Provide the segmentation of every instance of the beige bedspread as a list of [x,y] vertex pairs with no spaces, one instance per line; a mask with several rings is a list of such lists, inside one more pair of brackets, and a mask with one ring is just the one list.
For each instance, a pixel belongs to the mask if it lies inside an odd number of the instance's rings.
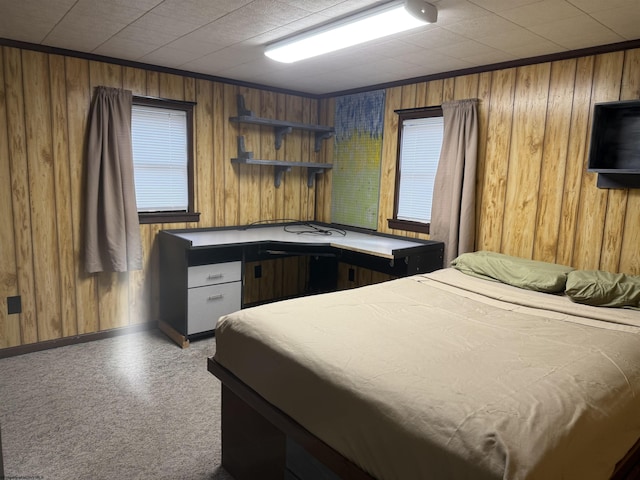
[[564,297],[528,291],[464,275],[450,268],[429,274],[413,276],[363,288],[274,303],[237,312],[222,318],[218,324],[216,360],[264,397],[379,480],[440,479],[607,479],[618,461],[640,436],[640,311],[602,308],[574,304]]

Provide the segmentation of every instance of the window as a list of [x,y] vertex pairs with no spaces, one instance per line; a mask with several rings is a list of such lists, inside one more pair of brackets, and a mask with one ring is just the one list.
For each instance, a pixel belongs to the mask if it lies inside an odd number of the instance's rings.
[[417,109],[406,111],[399,111],[398,152],[394,212],[394,217],[388,221],[390,228],[428,233],[431,216],[431,209],[434,181],[440,155],[443,137],[443,124],[442,109],[438,107],[424,109]]
[[193,104],[186,102],[177,102],[158,99],[134,98],[132,113],[132,140],[136,199],[140,223],[167,223],[199,220],[199,214],[193,211],[193,170],[192,147],[192,126]]

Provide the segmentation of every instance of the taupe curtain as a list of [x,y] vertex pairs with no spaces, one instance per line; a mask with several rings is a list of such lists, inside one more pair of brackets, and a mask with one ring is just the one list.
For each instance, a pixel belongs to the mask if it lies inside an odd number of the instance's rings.
[[97,87],[88,126],[85,246],[85,270],[90,273],[106,271],[116,272],[142,269],[142,251],[134,185],[131,128],[132,91],[106,87]]
[[462,253],[473,251],[475,242],[475,207],[476,185],[477,147],[478,140],[477,98],[443,103],[444,134],[441,153],[435,179],[432,206],[432,216],[430,226],[430,239],[445,242],[445,252],[444,265],[448,266],[453,259]]

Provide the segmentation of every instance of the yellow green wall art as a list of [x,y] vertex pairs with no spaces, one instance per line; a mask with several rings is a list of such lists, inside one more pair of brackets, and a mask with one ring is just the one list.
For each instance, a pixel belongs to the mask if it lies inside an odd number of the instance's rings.
[[335,223],[376,230],[377,226],[384,114],[385,90],[374,91],[342,96],[336,99],[335,118],[335,143],[333,163],[331,221]]

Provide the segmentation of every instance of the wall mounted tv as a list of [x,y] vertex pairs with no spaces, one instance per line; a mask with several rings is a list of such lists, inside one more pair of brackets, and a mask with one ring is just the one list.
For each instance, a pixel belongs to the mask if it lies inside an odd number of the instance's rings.
[[640,188],[640,100],[601,103],[594,104],[591,140],[587,171],[598,172],[597,187],[602,188]]

